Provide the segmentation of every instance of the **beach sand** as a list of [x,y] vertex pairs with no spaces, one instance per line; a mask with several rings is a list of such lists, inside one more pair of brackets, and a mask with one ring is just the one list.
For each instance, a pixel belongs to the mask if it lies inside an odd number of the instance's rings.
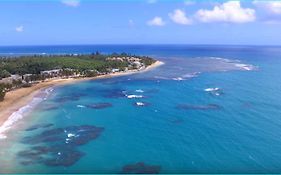
[[75,78],[63,79],[53,79],[49,80],[36,84],[32,85],[31,87],[15,89],[7,93],[3,102],[0,102],[0,126],[2,126],[8,119],[12,114],[14,112],[18,110],[22,107],[28,104],[40,90],[53,86],[64,85],[78,82],[79,81],[93,80],[94,79],[109,78],[118,76],[122,76],[129,75],[137,73],[142,73],[153,69],[164,64],[164,63],[160,61],[156,61],[155,63],[149,66],[142,70],[135,70],[124,72],[115,73],[89,78],[79,78],[73,79]]

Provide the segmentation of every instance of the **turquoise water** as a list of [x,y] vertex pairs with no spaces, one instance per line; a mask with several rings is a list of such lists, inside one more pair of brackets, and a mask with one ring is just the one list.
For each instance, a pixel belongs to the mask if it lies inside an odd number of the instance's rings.
[[[4,54],[59,53],[90,53],[98,50],[104,53],[117,52],[128,52],[134,54],[150,55],[164,62],[163,66],[151,71],[134,75],[91,81],[78,82],[74,84],[49,88],[47,93],[42,93],[37,99],[46,98],[35,107],[21,119],[16,122],[5,134],[8,138],[0,140],[0,173],[31,173],[120,173],[125,166],[143,162],[151,172],[168,173],[281,173],[281,81],[280,77],[281,59],[281,47],[227,46],[199,46],[177,45],[148,46],[144,45],[134,46],[121,46],[58,46],[18,48],[0,48],[0,53]],[[33,149],[38,145],[51,149],[55,147],[56,151],[40,154],[40,159],[34,155],[23,156],[22,151]],[[50,131],[61,127],[65,131],[51,141],[43,141],[37,138],[43,138],[42,132]],[[79,133],[82,125],[94,126],[95,135]],[[68,139],[82,138],[88,141],[82,144],[74,144],[66,143]],[[70,158],[61,158],[64,154],[71,155]],[[52,160],[52,164],[47,164],[45,160]],[[69,126],[79,127],[74,129]]]

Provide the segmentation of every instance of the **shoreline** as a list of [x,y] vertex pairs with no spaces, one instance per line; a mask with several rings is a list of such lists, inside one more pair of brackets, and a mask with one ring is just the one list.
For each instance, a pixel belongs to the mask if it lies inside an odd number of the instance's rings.
[[122,76],[130,75],[138,73],[142,73],[151,70],[160,66],[164,64],[164,62],[158,61],[156,61],[156,62],[142,70],[133,70],[125,72],[120,72],[103,75],[98,76],[94,77],[80,78],[76,78],[60,79],[62,78],[48,80],[37,84],[35,84],[30,87],[17,89],[7,92],[4,101],[0,102],[0,128],[4,125],[6,121],[8,121],[10,117],[13,113],[18,111],[21,108],[25,106],[43,89],[45,89],[53,86],[57,86],[71,84],[76,82],[83,81],[101,79],[117,77]]

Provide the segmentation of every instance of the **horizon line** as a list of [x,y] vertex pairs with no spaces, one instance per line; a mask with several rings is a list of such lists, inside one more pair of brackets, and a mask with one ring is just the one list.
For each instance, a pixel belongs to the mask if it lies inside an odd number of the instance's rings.
[[98,44],[35,44],[17,45],[0,45],[0,47],[33,47],[37,46],[41,47],[48,46],[104,46],[102,45],[107,46],[114,46],[112,45],[119,46],[126,46],[130,45],[134,46],[143,45],[154,45],[152,46],[161,45],[181,45],[198,46],[259,46],[276,47],[281,47],[281,45],[273,44],[272,45],[266,44],[199,44],[181,43],[180,44],[174,43],[140,43],[136,44],[132,43],[124,44],[120,43],[120,44],[115,43],[111,44],[105,43],[102,43]]

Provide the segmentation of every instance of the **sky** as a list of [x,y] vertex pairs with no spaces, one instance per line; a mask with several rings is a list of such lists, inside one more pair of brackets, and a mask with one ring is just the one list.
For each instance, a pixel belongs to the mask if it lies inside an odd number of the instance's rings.
[[53,45],[76,44],[217,44],[240,45],[281,45],[281,1],[259,0],[230,1],[208,0],[203,1],[195,0],[126,0],[102,0],[47,0],[43,1],[27,0],[1,0],[0,5],[0,46],[21,45]]

